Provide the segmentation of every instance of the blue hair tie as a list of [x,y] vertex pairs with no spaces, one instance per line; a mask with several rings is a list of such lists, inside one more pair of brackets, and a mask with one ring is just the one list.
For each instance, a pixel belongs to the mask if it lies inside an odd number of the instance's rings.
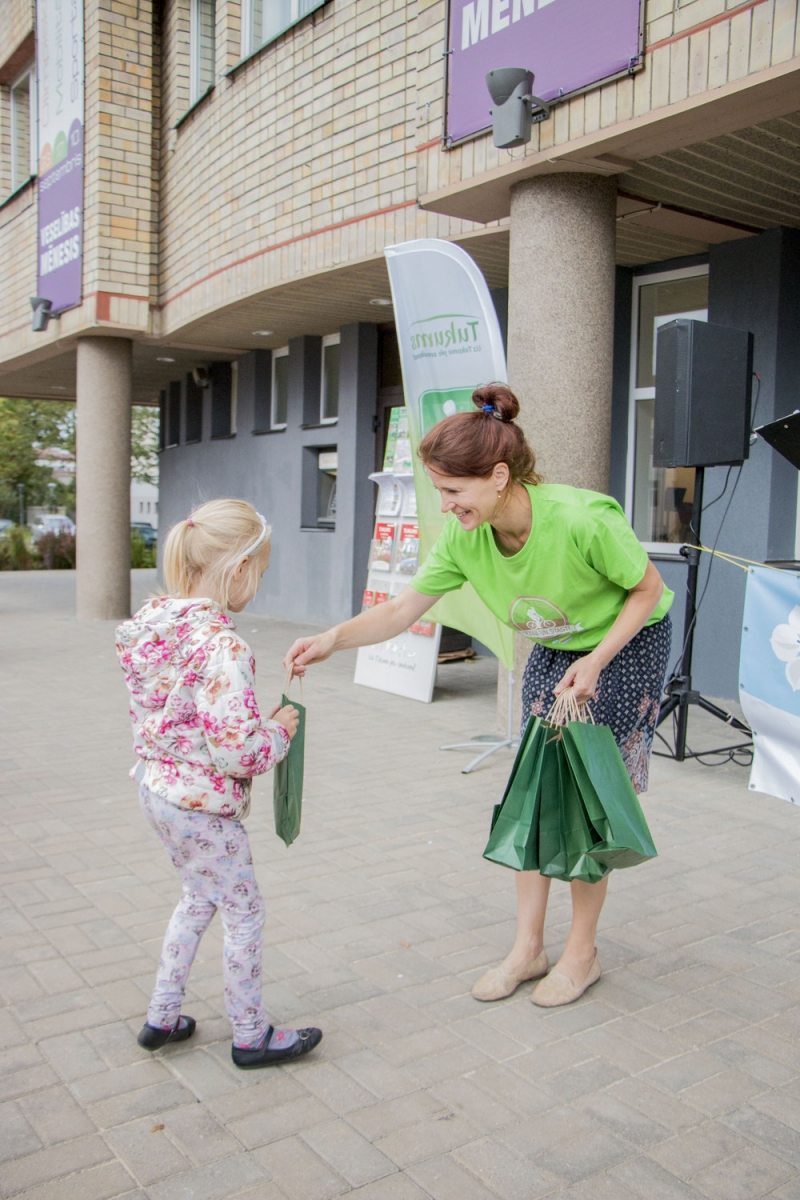
[[482,406],[482,410],[481,411],[490,413],[494,413],[495,409],[495,405],[493,403],[489,403]]

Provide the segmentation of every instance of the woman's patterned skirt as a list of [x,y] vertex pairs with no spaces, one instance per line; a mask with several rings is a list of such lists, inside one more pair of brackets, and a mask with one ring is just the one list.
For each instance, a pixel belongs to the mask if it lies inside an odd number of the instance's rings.
[[[589,703],[595,723],[609,725],[619,747],[636,793],[647,791],[649,763],[670,651],[672,626],[668,612],[660,622],[643,628],[610,662],[601,673],[595,699]],[[537,643],[533,648],[524,672],[522,689],[523,729],[530,715],[545,716],[554,702],[554,689],[569,667],[588,652],[573,652],[544,646]]]

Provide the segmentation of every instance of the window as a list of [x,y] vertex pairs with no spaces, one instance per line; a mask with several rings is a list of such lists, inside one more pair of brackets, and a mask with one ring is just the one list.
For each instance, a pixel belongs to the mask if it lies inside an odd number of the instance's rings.
[[237,432],[238,410],[238,397],[239,363],[235,359],[231,364],[231,393],[230,416],[230,434],[233,435]]
[[229,362],[219,362],[211,365],[209,372],[211,381],[211,439],[234,437],[236,420],[233,364]]
[[338,419],[339,403],[340,335],[335,334],[323,338],[322,345],[321,405],[320,414],[321,423],[333,423]]
[[196,383],[192,373],[187,373],[185,379],[185,443],[200,442],[202,435],[203,389]]
[[213,86],[215,77],[215,48],[216,0],[191,0],[190,21],[190,102],[194,104]]
[[656,468],[652,463],[657,331],[661,325],[678,317],[707,321],[708,269],[695,267],[634,279],[631,379],[629,430],[629,478],[627,506],[637,536],[649,551],[674,549],[688,539],[694,488],[695,472],[693,468]]
[[167,446],[176,446],[180,443],[181,405],[181,386],[180,381],[173,381],[168,385],[167,396]]
[[36,80],[34,67],[30,66],[9,88],[10,100],[11,168],[10,176],[11,192],[15,191],[37,172],[36,103]]
[[336,446],[307,446],[303,448],[302,464],[301,521],[303,529],[333,532],[336,526],[336,493],[338,466],[338,452]]
[[326,0],[242,0],[242,56],[246,57],[276,38],[287,29],[321,6]]
[[321,450],[318,457],[317,526],[334,528],[336,516],[336,489],[338,462],[338,454],[336,448]]
[[273,351],[272,358],[271,403],[271,410],[270,429],[285,429],[287,425],[288,413],[289,378],[289,351],[288,346]]

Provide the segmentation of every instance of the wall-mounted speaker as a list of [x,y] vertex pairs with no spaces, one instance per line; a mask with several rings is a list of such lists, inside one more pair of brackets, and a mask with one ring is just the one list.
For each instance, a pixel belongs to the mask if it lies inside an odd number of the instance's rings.
[[699,467],[740,464],[749,457],[753,358],[753,334],[701,321],[680,318],[661,326],[657,334],[657,352],[653,463],[660,467]]

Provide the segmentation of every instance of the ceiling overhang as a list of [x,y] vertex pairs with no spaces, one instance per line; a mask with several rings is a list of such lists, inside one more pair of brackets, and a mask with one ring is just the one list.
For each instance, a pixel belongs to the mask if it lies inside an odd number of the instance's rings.
[[539,175],[570,172],[623,176],[640,161],[797,111],[800,90],[800,66],[797,58],[669,106],[659,108],[583,137],[510,162],[479,175],[420,197],[420,207],[457,218],[484,223],[505,218],[510,214],[511,189],[517,184]]

